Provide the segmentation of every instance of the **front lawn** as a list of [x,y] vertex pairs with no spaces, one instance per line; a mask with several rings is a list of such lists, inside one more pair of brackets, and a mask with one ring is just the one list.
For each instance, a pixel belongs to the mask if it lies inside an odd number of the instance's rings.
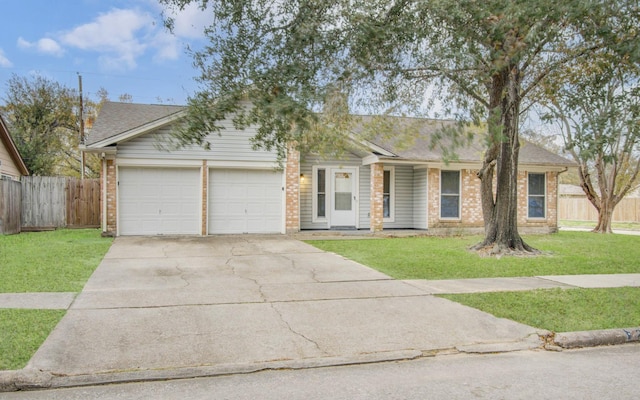
[[531,326],[556,332],[564,332],[635,327],[640,326],[640,288],[634,287],[595,289],[545,289],[522,292],[508,292],[440,295],[440,296],[481,310],[502,318],[510,319]]
[[44,310],[22,309],[0,309],[0,370],[23,368],[64,315],[65,310]]
[[45,292],[79,292],[104,256],[111,245],[112,239],[102,237],[99,229],[81,229],[79,230],[60,230],[44,232],[34,232],[0,236],[0,293]]
[[480,236],[453,237],[422,237],[360,240],[307,241],[313,245],[324,250],[336,253],[376,269],[397,279],[449,279],[553,275],[640,273],[640,236],[614,235],[601,235],[588,232],[562,232],[552,235],[534,235],[523,237],[527,243],[543,251],[544,255],[533,257],[503,257],[499,259],[492,257],[483,258],[466,249],[482,240]]
[[[543,251],[544,255],[533,257],[521,257],[483,258],[466,249],[481,240],[481,236],[467,237],[424,237],[363,240],[308,241],[313,245],[324,250],[331,251],[376,269],[397,279],[448,279],[589,274],[640,273],[640,236],[612,235],[603,235],[586,232],[561,232],[553,235],[526,236],[525,241]],[[538,290],[523,292],[506,292],[442,295],[442,297],[485,311],[499,317],[506,318],[539,328],[557,332],[618,328],[637,327],[640,323],[640,288],[610,288],[606,289],[566,289]]]
[[[99,230],[93,229],[82,230],[61,230],[45,232],[22,233],[17,235],[0,236],[0,293],[49,292],[80,292],[84,285],[104,256],[112,243],[111,238],[102,238]],[[49,334],[65,314],[65,310],[0,309],[0,369],[16,369],[23,368]]]

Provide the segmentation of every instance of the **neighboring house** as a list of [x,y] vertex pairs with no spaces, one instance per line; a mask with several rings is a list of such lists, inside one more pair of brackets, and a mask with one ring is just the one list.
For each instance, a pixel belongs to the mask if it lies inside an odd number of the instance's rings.
[[[283,170],[277,170],[276,153],[253,149],[250,140],[256,129],[236,130],[231,121],[224,121],[222,133],[210,135],[211,150],[190,146],[171,150],[168,141],[170,128],[184,112],[185,107],[108,102],[104,104],[83,150],[102,155],[103,229],[105,233],[120,235],[167,235],[182,234],[199,235],[237,233],[284,233],[315,229],[367,229],[374,232],[386,229],[418,229],[438,232],[483,229],[483,220],[480,202],[480,181],[476,176],[483,150],[480,145],[459,149],[457,161],[446,164],[439,152],[429,148],[430,135],[442,124],[451,122],[425,120],[420,135],[409,148],[400,149],[383,140],[360,141],[340,159],[327,160],[317,156],[289,151]],[[558,175],[574,163],[532,144],[523,143],[520,153],[518,214],[520,228],[524,231],[553,232],[557,230]]]
[[22,176],[29,175],[29,172],[22,158],[21,157],[15,144],[9,133],[6,123],[0,115],[0,179],[9,179],[19,181]]

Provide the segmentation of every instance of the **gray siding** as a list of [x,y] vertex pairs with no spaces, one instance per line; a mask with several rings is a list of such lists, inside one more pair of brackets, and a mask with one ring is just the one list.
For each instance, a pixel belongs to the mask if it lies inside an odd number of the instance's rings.
[[416,229],[428,229],[427,212],[427,169],[414,170],[413,189],[414,190],[413,197],[413,215],[414,219],[413,226]]
[[234,128],[231,122],[226,121],[222,124],[227,128],[220,135],[216,134],[209,135],[208,140],[211,144],[211,150],[206,150],[199,146],[187,146],[173,150],[170,144],[169,127],[162,128],[156,131],[118,144],[118,158],[165,159],[200,160],[223,161],[238,161],[271,162],[276,161],[276,151],[253,150],[250,140],[256,133],[255,129],[238,130]]
[[394,207],[395,215],[394,222],[384,222],[383,228],[413,228],[413,167],[408,165],[397,165],[395,168],[395,183],[394,188],[395,198]]
[[360,167],[359,184],[359,202],[359,229],[370,229],[370,196],[371,190],[370,186],[371,178],[371,169],[369,165]]

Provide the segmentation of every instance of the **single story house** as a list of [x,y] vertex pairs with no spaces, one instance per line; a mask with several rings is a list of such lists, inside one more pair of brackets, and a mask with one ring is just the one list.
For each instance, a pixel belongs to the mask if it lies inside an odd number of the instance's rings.
[[10,135],[6,124],[0,115],[0,179],[6,179],[19,181],[22,176],[29,175],[28,169],[20,155],[18,150],[13,140]]
[[[365,229],[375,232],[387,229],[417,229],[438,232],[483,229],[483,219],[480,202],[480,182],[476,176],[483,150],[481,144],[458,149],[456,162],[444,163],[440,152],[429,147],[429,135],[442,121],[424,120],[424,128],[411,146],[403,149],[381,140],[361,141],[339,159],[324,159],[318,156],[289,151],[283,168],[278,169],[275,152],[253,149],[250,140],[256,132],[252,129],[236,130],[231,121],[223,121],[224,131],[209,136],[210,151],[195,145],[172,150],[166,145],[171,127],[185,111],[183,106],[107,102],[103,106],[82,150],[99,154],[102,159],[103,232],[115,235],[195,235],[257,233],[288,233],[302,230]],[[572,162],[529,143],[522,144],[519,160],[519,226],[524,231],[553,232],[557,230],[558,174],[573,166]]]

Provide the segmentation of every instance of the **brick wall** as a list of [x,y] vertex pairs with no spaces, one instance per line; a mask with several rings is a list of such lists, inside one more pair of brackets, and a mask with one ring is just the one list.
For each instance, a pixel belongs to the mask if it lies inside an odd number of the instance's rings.
[[107,224],[105,233],[115,235],[117,231],[117,214],[116,210],[117,204],[116,188],[117,184],[116,177],[116,171],[115,160],[106,159],[107,167],[107,191],[106,198],[107,202],[106,209],[107,216],[106,223]]
[[[476,177],[477,170],[465,169],[459,171],[462,183],[461,204],[461,214],[459,220],[440,220],[440,169],[430,168],[428,174],[428,183],[429,187],[428,200],[428,213],[429,229],[441,229],[484,228],[484,223],[481,202],[481,191],[480,180]],[[546,172],[547,193],[546,198],[546,219],[527,219],[528,211],[527,189],[528,183],[528,171],[518,171],[518,225],[526,230],[534,231],[539,230],[544,232],[557,231],[557,172]]]
[[291,146],[288,150],[285,168],[285,179],[286,183],[285,188],[286,203],[285,210],[285,228],[287,233],[294,233],[300,230],[299,190],[300,186],[300,153]]
[[383,220],[384,216],[383,209],[383,192],[384,168],[382,163],[375,163],[370,166],[371,183],[370,194],[370,232],[383,231]]

